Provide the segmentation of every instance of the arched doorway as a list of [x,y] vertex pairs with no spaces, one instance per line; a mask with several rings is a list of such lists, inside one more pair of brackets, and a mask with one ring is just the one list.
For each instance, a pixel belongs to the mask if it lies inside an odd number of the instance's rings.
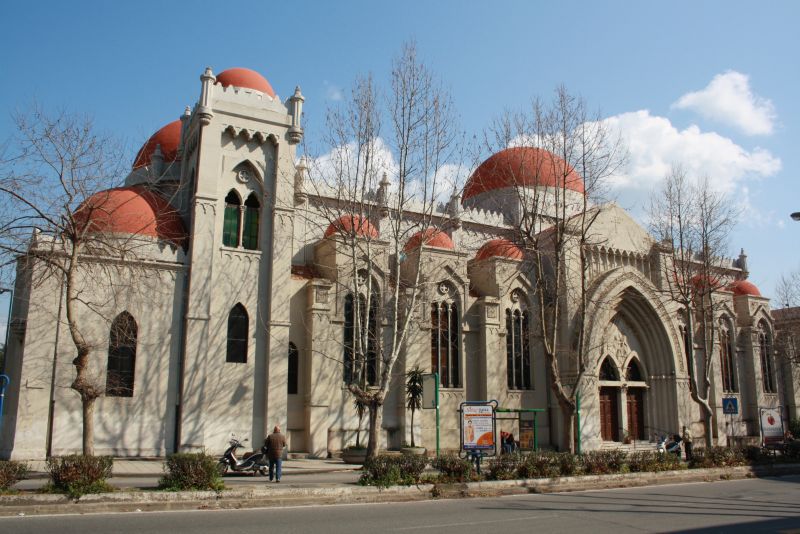
[[675,359],[666,326],[648,298],[630,286],[617,294],[604,314],[603,328],[593,331],[594,341],[601,351],[597,363],[597,423],[588,427],[596,429],[595,439],[601,442],[636,440],[647,440],[655,436],[671,432],[678,427],[678,403]]
[[619,420],[619,407],[620,385],[618,373],[610,358],[606,357],[603,361],[601,365],[599,377],[600,381],[600,389],[599,393],[600,399],[600,423],[601,437],[603,441],[620,441],[619,431],[620,427]]

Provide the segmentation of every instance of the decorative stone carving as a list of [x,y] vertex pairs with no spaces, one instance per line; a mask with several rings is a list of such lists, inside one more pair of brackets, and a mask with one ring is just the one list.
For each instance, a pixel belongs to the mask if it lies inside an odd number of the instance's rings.
[[244,168],[238,171],[236,175],[236,178],[239,183],[246,184],[251,180],[252,174],[249,169]]
[[315,299],[317,303],[323,304],[327,304],[329,296],[328,288],[318,287],[315,292]]

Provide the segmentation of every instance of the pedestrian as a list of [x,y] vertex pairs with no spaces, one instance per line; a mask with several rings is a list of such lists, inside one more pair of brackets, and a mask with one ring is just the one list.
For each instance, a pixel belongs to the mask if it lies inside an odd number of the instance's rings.
[[693,438],[690,430],[687,426],[683,426],[683,436],[684,448],[687,462],[691,462],[692,458],[692,440]]
[[273,429],[273,433],[268,436],[265,440],[264,447],[265,448],[269,464],[269,480],[271,481],[275,478],[276,483],[280,483],[282,472],[282,458],[283,450],[286,446],[286,440],[284,435],[280,433],[280,428],[277,424]]

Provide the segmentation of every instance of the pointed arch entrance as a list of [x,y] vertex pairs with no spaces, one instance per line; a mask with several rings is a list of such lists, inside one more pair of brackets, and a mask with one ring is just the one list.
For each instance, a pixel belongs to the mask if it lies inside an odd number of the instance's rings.
[[607,309],[603,327],[597,324],[598,329],[594,333],[599,352],[597,356],[597,416],[600,423],[596,426],[600,441],[647,440],[656,435],[667,433],[678,427],[678,409],[675,360],[671,343],[667,334],[668,329],[650,302],[642,293],[630,286],[620,292]]

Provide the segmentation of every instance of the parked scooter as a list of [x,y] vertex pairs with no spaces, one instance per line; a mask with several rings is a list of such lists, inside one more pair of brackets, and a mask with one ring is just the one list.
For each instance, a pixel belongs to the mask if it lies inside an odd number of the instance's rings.
[[229,442],[230,446],[226,450],[220,458],[217,467],[220,475],[224,475],[229,469],[234,472],[250,472],[264,476],[268,475],[268,468],[265,464],[265,456],[263,451],[254,453],[240,460],[236,458],[236,449],[244,447],[243,442],[247,442],[248,440],[239,441],[236,437],[232,437]]
[[676,454],[679,458],[681,454],[681,446],[682,438],[677,434],[672,436],[672,441],[667,442],[668,435],[662,435],[657,442],[656,447],[657,452],[662,453],[669,453]]

